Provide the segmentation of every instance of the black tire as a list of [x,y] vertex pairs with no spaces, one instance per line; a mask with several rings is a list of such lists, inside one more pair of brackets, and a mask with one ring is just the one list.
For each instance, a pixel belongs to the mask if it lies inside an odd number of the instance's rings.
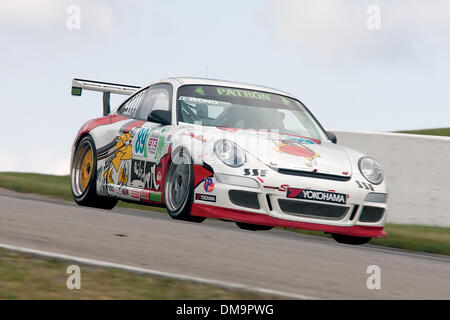
[[351,245],[362,245],[367,243],[372,239],[369,237],[359,237],[351,236],[340,234],[332,233],[332,237],[339,243]]
[[[167,171],[165,178],[164,191],[164,195],[166,204],[166,208],[170,216],[174,219],[199,223],[203,222],[207,218],[194,216],[191,215],[191,210],[194,197],[194,176],[192,159],[188,151],[183,148],[176,151]],[[181,194],[180,198],[176,202],[174,194],[178,194],[175,189],[177,187],[181,188],[180,194]],[[189,170],[183,177],[177,176],[178,172],[182,169],[182,171]]]
[[267,231],[273,229],[273,226],[259,225],[251,224],[240,222],[235,222],[236,224],[240,229],[254,231]]
[[[96,187],[97,179],[97,158],[95,144],[91,136],[88,135],[81,139],[77,146],[72,160],[71,177],[71,187],[74,200],[78,205],[110,210],[114,208],[118,201],[116,198],[111,198],[98,195]],[[82,188],[80,180],[81,180],[81,167],[80,158],[85,156],[88,148],[92,153],[92,164],[90,170],[90,176],[86,187]]]

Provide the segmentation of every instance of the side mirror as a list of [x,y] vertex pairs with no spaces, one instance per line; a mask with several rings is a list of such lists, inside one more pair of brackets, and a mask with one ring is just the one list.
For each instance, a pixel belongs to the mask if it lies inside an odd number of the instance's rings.
[[171,125],[172,121],[171,120],[171,112],[167,110],[153,110],[148,117],[148,121],[162,124],[163,125]]
[[326,132],[328,137],[331,141],[331,142],[335,144],[337,143],[337,139],[336,135],[332,132],[328,131]]

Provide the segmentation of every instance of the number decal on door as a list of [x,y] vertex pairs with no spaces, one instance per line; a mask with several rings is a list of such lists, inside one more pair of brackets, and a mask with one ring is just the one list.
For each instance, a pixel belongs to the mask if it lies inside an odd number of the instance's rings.
[[136,154],[143,155],[144,157],[148,156],[145,154],[147,153],[146,142],[148,136],[149,130],[148,128],[144,128],[140,130],[137,137],[135,147]]

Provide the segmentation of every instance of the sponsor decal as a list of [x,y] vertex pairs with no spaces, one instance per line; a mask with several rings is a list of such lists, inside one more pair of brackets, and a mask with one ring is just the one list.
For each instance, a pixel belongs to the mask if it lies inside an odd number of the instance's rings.
[[368,190],[374,191],[374,186],[372,184],[356,180],[355,181],[359,188],[362,188]]
[[201,194],[197,193],[195,197],[196,200],[206,201],[211,202],[216,202],[216,196],[212,195]]
[[156,158],[156,153],[158,145],[160,135],[158,131],[153,131],[155,132],[151,132],[147,141],[147,157],[152,158]]
[[151,192],[147,190],[141,190],[140,193],[140,199],[149,200],[150,200],[150,196]]
[[200,86],[198,86],[195,91],[197,93],[200,95],[205,95],[205,93],[202,87]]
[[282,192],[286,191],[289,186],[288,184],[284,184],[279,187],[271,186],[264,186],[264,188],[278,190],[278,191],[282,191]]
[[161,184],[161,174],[162,168],[159,166],[157,166],[156,171],[156,185],[160,186]]
[[320,157],[319,154],[304,146],[301,142],[295,141],[288,141],[285,140],[281,141],[275,142],[275,148],[273,149],[281,153],[285,153],[305,158],[306,160],[305,164],[309,167],[312,167],[315,163],[316,158]]
[[285,140],[283,141],[297,142],[303,144],[319,144],[321,143],[320,140],[297,136],[286,136],[286,138],[282,140]]
[[196,103],[217,105],[221,102],[214,100],[208,99],[195,97],[185,96],[180,96],[178,100],[187,102],[188,103]]
[[245,167],[243,176],[254,176],[259,177],[257,176],[264,177],[265,177],[268,171],[269,170],[261,169],[250,169],[246,168]]
[[224,88],[216,88],[218,94],[221,95],[232,96],[241,97],[245,97],[251,99],[255,99],[262,100],[271,101],[269,94],[261,92],[240,89]]
[[337,203],[342,204],[346,204],[347,196],[348,195],[334,192],[330,192],[315,190],[308,189],[288,188],[287,191],[287,197],[290,198],[302,199],[319,201]]
[[131,160],[133,156],[132,151],[131,140],[134,134],[134,131],[132,131],[116,137],[114,141],[109,145],[111,147],[107,150],[103,151],[103,153],[99,160],[106,159],[105,165],[103,169],[104,170],[102,176],[104,180],[104,184],[115,184],[123,185],[127,184],[128,178],[128,173],[129,161],[126,160]]
[[131,185],[135,187],[146,189],[150,189],[159,190],[160,186],[161,176],[161,168],[156,165],[156,163],[140,160],[136,160],[132,159],[131,178]]
[[128,188],[122,188],[122,194],[125,196],[129,196],[129,192]]
[[210,192],[214,191],[214,183],[212,179],[212,178],[209,177],[204,179],[204,189],[206,192]]
[[285,105],[290,105],[290,101],[284,97],[281,97],[282,100]]
[[141,190],[140,193],[140,199],[143,200],[157,202],[161,202],[161,194],[156,192],[153,192],[149,190]]
[[159,159],[161,156],[162,150],[164,146],[165,142],[165,138],[167,130],[166,129],[162,129],[158,143],[158,144],[155,155],[155,159]]
[[152,201],[157,202],[161,202],[162,200],[161,193],[151,193],[150,196],[149,200]]
[[140,199],[140,191],[138,190],[133,190],[135,189],[131,190],[131,197],[133,198]]

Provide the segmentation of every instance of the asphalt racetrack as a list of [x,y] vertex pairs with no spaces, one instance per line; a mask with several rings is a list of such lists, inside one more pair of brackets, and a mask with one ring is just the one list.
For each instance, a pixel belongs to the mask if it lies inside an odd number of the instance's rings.
[[[120,208],[109,211],[79,207],[72,203],[17,193],[0,189],[0,244],[5,244],[122,264],[191,276],[235,283],[314,298],[355,299],[450,299],[450,259],[444,256],[431,255],[377,247],[369,245],[359,246],[349,246],[336,243],[332,239],[309,236],[282,230],[260,231],[256,232],[240,230],[234,223],[207,219],[202,225],[172,220],[167,214]],[[368,276],[367,267],[371,265],[378,265],[381,271],[381,289],[368,289],[366,284]]]

